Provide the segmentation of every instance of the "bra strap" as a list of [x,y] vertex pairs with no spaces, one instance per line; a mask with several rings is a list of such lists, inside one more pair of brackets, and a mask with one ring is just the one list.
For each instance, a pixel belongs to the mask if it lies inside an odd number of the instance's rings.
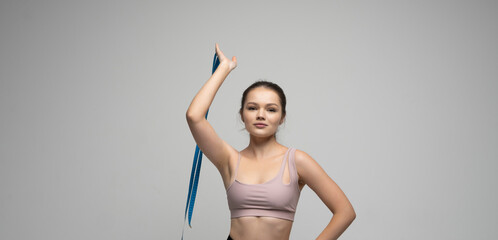
[[239,151],[238,153],[238,160],[236,166],[233,180],[235,181],[236,178],[238,173],[238,169],[240,164],[241,159],[241,155]]
[[285,169],[285,165],[287,161],[287,160],[289,157],[289,152],[290,152],[292,148],[290,146],[286,152],[285,151],[284,159],[283,159],[281,167],[279,171],[279,177],[282,177]]
[[290,151],[289,156],[289,169],[290,177],[291,181],[295,180],[298,181],[299,177],[297,172],[297,168],[295,164],[295,155],[296,149],[294,148]]

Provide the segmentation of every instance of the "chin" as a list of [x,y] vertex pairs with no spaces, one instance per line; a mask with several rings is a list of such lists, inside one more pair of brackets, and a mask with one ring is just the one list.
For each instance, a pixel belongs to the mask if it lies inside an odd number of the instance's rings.
[[251,136],[261,138],[265,138],[272,137],[274,136],[276,132],[267,133],[267,132],[264,133],[252,131],[248,131]]

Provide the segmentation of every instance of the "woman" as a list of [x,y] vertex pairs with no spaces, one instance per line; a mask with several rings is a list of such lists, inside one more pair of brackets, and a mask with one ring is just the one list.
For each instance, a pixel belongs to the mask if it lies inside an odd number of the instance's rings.
[[245,149],[239,152],[219,137],[204,116],[211,104],[219,88],[228,75],[237,65],[236,57],[226,58],[216,43],[216,52],[220,61],[219,66],[193,99],[186,113],[188,123],[195,141],[206,156],[218,169],[222,177],[227,193],[227,197],[231,214],[231,225],[228,239],[243,240],[287,240],[289,237],[300,192],[305,185],[309,186],[320,198],[333,214],[332,219],[317,239],[336,239],[342,234],[355,218],[355,213],[351,204],[343,192],[318,164],[314,159],[304,152],[293,148],[288,148],[278,143],[275,136],[279,125],[283,123],[285,116],[286,99],[282,89],[275,84],[264,81],[257,82],[250,86],[243,94],[240,112],[241,118],[250,136],[250,143]]

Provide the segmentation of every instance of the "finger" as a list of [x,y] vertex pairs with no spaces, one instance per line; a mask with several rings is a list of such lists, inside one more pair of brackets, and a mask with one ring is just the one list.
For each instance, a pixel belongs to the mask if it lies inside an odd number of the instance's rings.
[[225,57],[223,53],[220,49],[218,44],[216,42],[216,52],[218,56],[218,57],[220,60],[220,62],[222,58],[223,60]]
[[232,60],[235,64],[237,64],[237,60],[235,56],[234,57],[233,55]]

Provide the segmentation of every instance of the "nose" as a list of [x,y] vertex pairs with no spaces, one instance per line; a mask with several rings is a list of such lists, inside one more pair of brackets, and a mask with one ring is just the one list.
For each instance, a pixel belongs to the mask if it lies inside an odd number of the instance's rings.
[[264,113],[265,113],[263,108],[261,108],[257,113],[257,120],[264,120],[265,118]]

